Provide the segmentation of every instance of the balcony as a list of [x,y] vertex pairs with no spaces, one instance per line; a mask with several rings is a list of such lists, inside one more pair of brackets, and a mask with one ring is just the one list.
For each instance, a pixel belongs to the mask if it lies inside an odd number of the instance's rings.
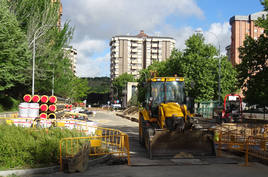
[[158,48],[158,44],[156,43],[152,43],[152,47],[156,48],[157,46]]
[[131,54],[131,58],[137,58],[139,56],[136,54]]
[[150,57],[153,59],[157,59],[158,57],[158,56],[154,54]]
[[136,59],[132,59],[134,60],[131,60],[131,64],[138,64],[140,62]]
[[158,53],[158,50],[157,49],[153,49],[152,48],[151,53],[156,54]]
[[131,46],[133,47],[137,47],[139,45],[135,42],[131,42]]
[[136,53],[138,52],[137,48],[135,48],[133,49],[132,47],[131,52]]

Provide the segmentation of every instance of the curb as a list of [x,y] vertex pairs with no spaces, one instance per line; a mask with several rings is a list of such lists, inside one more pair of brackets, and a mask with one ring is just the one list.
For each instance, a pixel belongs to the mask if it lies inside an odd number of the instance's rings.
[[131,121],[139,123],[138,122],[138,118],[134,117],[127,116],[122,114],[116,113],[117,116],[127,119]]
[[23,176],[37,174],[47,174],[54,173],[58,171],[59,171],[60,167],[61,166],[54,166],[52,167],[38,168],[32,169],[28,169],[14,170],[0,171],[0,176],[5,176],[12,175]]
[[[0,171],[0,176],[4,176],[5,177],[10,175],[25,176],[36,174],[50,174],[55,173],[60,171],[60,166],[52,166],[54,167],[37,168],[32,169],[28,169],[14,170]],[[88,165],[88,167],[93,166],[100,163],[103,163],[111,158],[111,155],[106,155],[104,156],[93,160],[89,160]]]

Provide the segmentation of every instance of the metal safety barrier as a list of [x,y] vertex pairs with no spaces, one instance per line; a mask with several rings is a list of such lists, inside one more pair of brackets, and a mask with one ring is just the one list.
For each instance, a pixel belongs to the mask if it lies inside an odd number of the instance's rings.
[[217,127],[215,130],[215,134],[214,139],[215,143],[218,147],[217,148],[219,157],[221,154],[221,150],[225,149],[228,150],[233,150],[245,153],[245,165],[248,166],[248,155],[253,156],[260,159],[267,160],[268,160],[268,125],[266,124],[231,124],[222,124],[222,126]]
[[89,156],[92,157],[96,157],[104,155],[111,154],[118,158],[127,158],[128,162],[128,165],[130,165],[129,141],[128,136],[128,135],[118,130],[98,127],[91,127],[96,129],[95,135],[87,137],[79,137],[65,138],[61,139],[60,144],[60,166],[62,171],[63,165],[63,159],[73,157],[82,150],[83,144],[89,143]]

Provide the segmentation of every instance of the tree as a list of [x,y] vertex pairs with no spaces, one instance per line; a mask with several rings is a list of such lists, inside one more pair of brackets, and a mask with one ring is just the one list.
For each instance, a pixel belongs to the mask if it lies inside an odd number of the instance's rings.
[[[242,89],[244,96],[245,94],[245,99],[250,105],[257,104],[263,106],[268,106],[268,90],[267,86],[268,80],[268,36],[267,38],[268,32],[268,18],[259,18],[256,24],[260,27],[264,28],[265,35],[263,34],[257,39],[255,41],[252,37],[248,36],[241,47],[239,49],[240,54],[239,56],[241,59],[241,63],[237,66],[239,82],[239,85]],[[268,11],[268,0],[265,0],[261,2],[264,6],[264,10]]]
[[71,97],[73,101],[80,101],[84,100],[87,96],[87,95],[89,92],[90,88],[88,87],[88,83],[86,79],[80,78],[75,78],[72,80],[72,84],[73,86],[71,92],[72,90],[72,94]]
[[123,74],[116,78],[112,81],[112,88],[116,93],[117,98],[121,98],[123,96],[123,92],[122,91],[127,88],[126,87],[127,82],[134,82],[135,80],[134,76],[130,74],[126,73]]
[[13,87],[17,84],[22,84],[26,81],[25,76],[25,70],[29,65],[29,56],[30,58],[29,52],[27,48],[26,37],[20,28],[18,23],[14,15],[10,13],[8,8],[7,1],[1,0],[0,3],[0,61],[0,92],[5,92]]
[[189,96],[194,98],[196,103],[197,102],[213,100],[218,100],[218,64],[219,58],[221,62],[221,98],[225,96],[225,94],[232,92],[236,90],[236,72],[226,57],[221,56],[219,57],[214,56],[218,56],[218,52],[215,47],[209,44],[204,44],[204,38],[202,34],[195,34],[185,41],[186,49],[182,51],[175,49],[172,53],[170,57],[167,61],[154,63],[146,69],[141,71],[138,86],[139,90],[138,100],[141,102],[144,100],[144,91],[142,82],[146,81],[145,80],[145,76],[149,77],[149,70],[153,69],[157,71],[159,76],[174,76],[175,74],[179,76],[184,77],[186,94]]
[[[28,49],[33,52],[34,42],[35,44],[36,62],[35,65],[35,92],[41,94],[50,94],[52,87],[52,78],[55,77],[55,94],[57,95],[66,97],[71,95],[72,86],[71,83],[75,76],[73,74],[70,68],[70,60],[66,57],[64,49],[68,46],[73,34],[73,28],[70,27],[69,22],[67,22],[61,27],[59,26],[58,21],[60,17],[59,11],[60,3],[57,1],[52,3],[51,0],[13,0],[8,2],[10,10],[16,17],[22,30],[27,36]],[[31,65],[32,59],[30,59],[29,69],[26,70],[27,74],[26,83],[29,92],[31,86],[31,80],[32,76],[31,72],[32,68]]]

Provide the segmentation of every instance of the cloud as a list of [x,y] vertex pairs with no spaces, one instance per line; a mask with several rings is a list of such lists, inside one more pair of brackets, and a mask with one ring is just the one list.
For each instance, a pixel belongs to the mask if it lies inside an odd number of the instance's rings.
[[[160,26],[167,26],[165,21],[170,16],[181,18],[187,18],[194,17],[200,19],[204,18],[204,13],[196,4],[195,0],[115,0],[66,0],[61,2],[63,3],[63,22],[67,19],[71,20],[71,25],[75,27],[75,31],[73,41],[71,45],[78,50],[77,65],[77,76],[90,77],[104,75],[110,72],[109,63],[109,56],[107,52],[109,49],[108,41],[115,35],[132,34],[132,35],[137,34],[139,30],[143,29],[148,35],[153,35],[157,28]],[[183,43],[182,39],[186,39],[189,35],[188,33],[184,33],[188,28],[178,30],[166,27],[167,31],[170,31],[170,34],[166,32],[162,34],[169,36],[176,36],[176,39],[181,41],[178,44],[179,48]]]
[[109,39],[113,36],[119,34],[135,33],[142,29],[146,31],[153,32],[155,27],[164,24],[167,17],[171,15],[182,18],[183,17],[187,18],[193,16],[197,18],[204,18],[204,13],[197,5],[194,0],[123,0],[79,0],[69,1],[63,3],[63,14],[64,18],[69,18],[76,28],[75,37],[75,41],[83,39],[86,37],[93,39],[101,39],[105,40]]
[[110,64],[110,53],[108,53],[101,57],[96,58],[92,58],[87,56],[82,53],[77,55],[80,55],[78,56],[81,64],[82,62],[83,64],[78,65],[77,74],[78,77],[93,77],[108,76],[109,78]]
[[224,22],[223,24],[219,23],[214,23],[210,26],[209,30],[204,32],[204,36],[206,40],[206,42],[211,43],[218,49],[220,47],[221,54],[226,54],[225,47],[231,44],[231,27],[228,22]]
[[200,27],[195,29],[189,26],[178,28],[174,28],[174,27],[170,25],[166,25],[160,30],[164,32],[160,34],[164,36],[169,36],[175,38],[176,42],[176,48],[180,49],[184,49],[186,47],[185,45],[185,41],[191,36],[195,33],[199,32],[203,33],[205,40],[206,43],[210,43],[216,47],[218,49],[220,45],[221,53],[221,54],[225,55],[226,54],[225,47],[231,44],[231,33],[230,28],[231,28],[228,22],[223,22],[225,23],[212,23],[207,31],[202,31],[204,30]]

